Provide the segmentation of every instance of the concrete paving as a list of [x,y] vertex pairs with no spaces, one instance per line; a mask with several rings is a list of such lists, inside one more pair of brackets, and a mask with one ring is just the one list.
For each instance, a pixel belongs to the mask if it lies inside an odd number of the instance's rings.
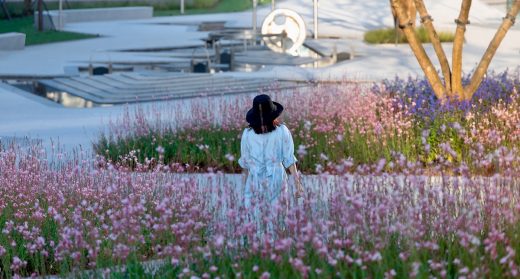
[[[167,53],[133,52],[120,52],[116,50],[200,46],[208,33],[196,31],[196,24],[202,22],[224,22],[231,27],[251,27],[251,11],[241,13],[164,17],[141,20],[73,23],[64,27],[68,31],[97,34],[99,38],[26,47],[23,51],[0,51],[0,75],[64,75],[69,67],[99,61],[114,61],[130,63],[176,62],[180,60]],[[266,67],[255,73],[225,73],[232,76],[243,77],[274,78],[292,80],[331,80],[351,79],[375,81],[396,76],[423,75],[417,62],[407,45],[391,45],[369,46],[362,42],[362,35],[366,30],[393,26],[393,21],[387,1],[365,1],[348,0],[344,1],[320,1],[319,35],[323,37],[317,42],[325,51],[334,45],[341,51],[353,53],[355,58],[329,67],[316,69],[287,66]],[[40,98],[3,85],[0,89],[0,137],[19,137],[30,136],[47,140],[51,138],[58,139],[70,148],[81,145],[88,147],[109,118],[119,116],[123,110],[122,106],[75,109],[65,108]],[[480,1],[473,1],[470,17],[471,24],[466,31],[463,62],[465,72],[471,71],[480,59],[505,14],[502,10],[484,4]],[[520,24],[510,30],[497,52],[489,69],[500,71],[517,68],[520,64]],[[457,15],[460,3],[449,0],[440,0],[427,4],[439,30],[455,30],[453,20]],[[291,8],[303,15],[310,35],[312,29],[312,1],[300,0],[277,1],[277,7]],[[262,19],[270,12],[270,7],[261,7],[257,18]],[[447,55],[451,58],[451,44],[445,44]],[[431,46],[425,46],[427,52],[433,54]]]
[[[152,60],[161,61],[169,58],[160,53],[117,53],[112,50],[129,49],[190,46],[201,45],[201,40],[207,36],[207,32],[197,32],[192,24],[207,21],[226,21],[228,26],[241,27],[251,26],[251,12],[239,13],[169,17],[162,17],[145,20],[106,22],[95,22],[70,24],[66,27],[67,31],[98,34],[102,37],[92,39],[27,47],[23,52],[0,52],[0,74],[63,74],[65,66],[69,65],[74,61],[85,61],[99,59],[134,61]],[[362,33],[369,29],[393,26],[393,20],[386,1],[371,1],[372,4],[351,0],[338,3],[331,1],[323,1],[320,5],[319,35],[326,37],[338,37],[344,39],[337,44],[355,52],[368,54],[360,57],[364,61],[354,60],[332,69],[335,74],[341,68],[347,73],[355,72],[369,74],[375,79],[391,76],[398,72],[414,74],[420,72],[417,63],[412,59],[408,66],[402,67],[401,63],[389,63],[385,73],[375,73],[364,66],[380,59],[377,54],[381,54],[385,57],[412,56],[407,45],[370,47],[362,43]],[[504,14],[498,9],[486,5],[474,0],[470,19],[473,24],[467,27],[466,42],[468,47],[479,47],[467,55],[466,61],[476,61],[464,64],[465,70],[470,71],[478,61],[487,46]],[[490,68],[502,69],[518,65],[514,58],[520,57],[520,29],[517,25],[507,34]],[[458,9],[454,1],[444,0],[429,4],[431,13],[439,30],[454,30],[455,26],[453,22]],[[278,1],[277,7],[291,8],[301,13],[306,21],[310,35],[312,26],[311,1],[298,0]],[[271,10],[266,7],[260,9],[258,18],[262,19]],[[325,68],[317,71],[317,76],[329,76]],[[278,76],[281,72],[274,70],[273,74]],[[312,74],[316,71],[308,70]]]
[[11,137],[21,138],[28,137],[34,139],[38,139],[48,144],[52,141],[61,145],[68,150],[81,146],[87,149],[91,149],[91,143],[95,140],[96,136],[101,130],[103,118],[117,115],[122,110],[113,108],[93,109],[67,109],[60,105],[42,98],[22,91],[18,91],[10,87],[0,84],[0,112],[0,138],[6,138],[2,141],[8,141]]

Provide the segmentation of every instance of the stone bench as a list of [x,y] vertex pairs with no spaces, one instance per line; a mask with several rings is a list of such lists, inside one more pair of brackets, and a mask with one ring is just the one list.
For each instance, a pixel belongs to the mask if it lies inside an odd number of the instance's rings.
[[[61,30],[68,23],[84,22],[103,21],[128,20],[143,19],[148,19],[153,17],[153,7],[119,7],[115,8],[106,8],[84,9],[71,9],[62,11],[62,22],[60,27],[59,14],[59,10],[53,10],[43,13],[43,26],[44,30],[52,30],[54,26],[57,30]],[[34,13],[35,28],[37,28],[38,20],[38,13]]]
[[23,50],[25,46],[25,42],[26,36],[24,33],[18,33],[12,32],[10,33],[4,33],[0,34],[0,51],[7,50]]

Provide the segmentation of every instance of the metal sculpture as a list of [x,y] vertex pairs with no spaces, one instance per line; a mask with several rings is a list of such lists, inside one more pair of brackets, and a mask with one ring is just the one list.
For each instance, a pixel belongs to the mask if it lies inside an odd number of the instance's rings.
[[266,16],[263,22],[261,31],[264,43],[268,47],[272,50],[279,53],[285,53],[293,55],[297,55],[300,48],[303,44],[306,38],[306,27],[303,19],[297,12],[287,9],[276,9]]

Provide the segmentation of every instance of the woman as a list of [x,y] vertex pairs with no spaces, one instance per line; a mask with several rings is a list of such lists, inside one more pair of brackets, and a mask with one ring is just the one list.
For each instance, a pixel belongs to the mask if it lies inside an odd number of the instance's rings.
[[250,203],[253,193],[257,193],[263,197],[265,201],[272,202],[278,199],[283,189],[287,184],[287,175],[285,169],[288,169],[295,179],[296,189],[295,193],[296,197],[300,197],[303,191],[296,166],[296,159],[294,155],[294,143],[290,132],[286,126],[282,124],[279,118],[283,110],[283,106],[277,102],[273,102],[268,95],[263,94],[255,97],[253,101],[253,107],[247,112],[246,119],[250,126],[243,131],[241,142],[241,156],[238,162],[247,176],[245,192],[246,207]]

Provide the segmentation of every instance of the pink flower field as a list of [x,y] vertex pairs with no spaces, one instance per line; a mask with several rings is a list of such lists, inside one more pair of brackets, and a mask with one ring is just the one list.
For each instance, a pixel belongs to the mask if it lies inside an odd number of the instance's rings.
[[449,104],[441,107],[414,97],[408,84],[419,87],[421,80],[373,85],[352,83],[314,85],[295,92],[279,92],[274,85],[268,89],[273,98],[286,106],[285,122],[295,137],[296,153],[303,173],[304,198],[294,199],[292,180],[286,185],[282,196],[272,204],[268,193],[258,190],[249,201],[243,195],[243,178],[236,166],[240,131],[245,127],[244,117],[252,96],[216,97],[139,107],[110,122],[95,146],[98,155],[94,157],[80,150],[69,154],[38,145],[24,147],[14,144],[0,149],[0,275],[5,278],[50,275],[109,278],[478,278],[519,278],[520,253],[520,117],[517,76],[508,74],[503,80],[495,78],[484,85],[500,80],[494,92],[490,86],[470,104]]
[[327,175],[309,176],[305,178],[306,191],[304,200],[294,201],[289,189],[275,204],[266,204],[265,193],[256,193],[250,208],[244,208],[240,176],[221,174],[190,175],[159,172],[136,173],[117,170],[111,167],[100,171],[92,168],[94,161],[66,158],[50,164],[38,148],[27,151],[8,149],[0,153],[0,184],[2,229],[0,244],[3,277],[69,273],[93,269],[98,276],[123,276],[140,277],[141,272],[130,264],[160,259],[155,275],[161,277],[304,277],[445,277],[464,276],[473,278],[492,277],[517,277],[519,260],[516,252],[519,244],[520,184],[517,178],[499,176],[487,177],[456,177],[395,174],[331,176]]

